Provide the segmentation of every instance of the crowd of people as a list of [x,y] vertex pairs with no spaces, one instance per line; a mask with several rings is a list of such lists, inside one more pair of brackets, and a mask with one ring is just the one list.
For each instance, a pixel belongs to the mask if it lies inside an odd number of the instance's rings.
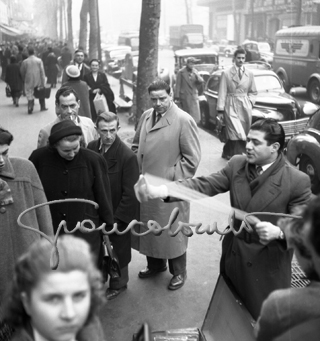
[[[160,235],[148,234],[138,237],[130,233],[109,235],[119,262],[119,277],[101,277],[104,265],[103,232],[84,233],[77,231],[71,236],[67,235],[80,221],[91,220],[97,227],[104,223],[107,232],[116,224],[121,233],[134,218],[146,224],[151,219],[163,226],[167,224],[169,215],[175,207],[180,209],[180,221],[189,222],[190,203],[176,195],[188,188],[211,196],[230,191],[230,206],[246,212],[271,212],[281,214],[303,215],[302,219],[280,220],[266,216],[254,225],[253,234],[244,229],[237,236],[230,232],[223,237],[220,274],[231,282],[248,311],[257,322],[254,331],[258,340],[271,340],[299,324],[320,317],[318,305],[320,269],[319,198],[311,200],[310,180],[308,176],[288,164],[283,153],[285,136],[282,126],[273,119],[260,119],[251,124],[251,104],[254,100],[255,87],[250,72],[243,67],[244,50],[235,51],[235,66],[224,71],[221,83],[225,93],[218,102],[219,109],[233,125],[230,131],[231,148],[244,150],[246,154],[231,156],[223,169],[208,176],[194,177],[201,159],[201,148],[196,120],[198,108],[185,98],[185,87],[195,102],[197,94],[190,89],[203,81],[193,68],[194,60],[190,60],[179,76],[179,94],[174,96],[170,85],[160,79],[155,79],[147,89],[152,107],[141,115],[131,149],[118,136],[120,122],[113,103],[112,94],[106,75],[99,71],[99,61],[95,58],[86,66],[84,52],[79,48],[60,73],[64,83],[56,92],[55,101],[56,119],[40,130],[37,149],[33,151],[28,160],[10,157],[9,150],[13,137],[6,127],[0,128],[0,207],[1,241],[4,251],[0,267],[0,339],[4,330],[14,335],[12,340],[105,340],[96,309],[100,302],[114,299],[128,288],[132,247],[146,257],[146,267],[137,274],[140,279],[146,280],[166,271],[168,266],[172,277],[166,288],[173,291],[180,289],[187,281],[187,255],[188,239],[182,232],[173,238],[167,232]],[[37,72],[42,86],[49,80],[52,87],[56,86],[57,57],[53,46],[44,47],[42,55],[50,64],[35,56],[35,47],[29,45],[27,58],[16,68],[17,58],[6,69],[6,78],[13,68],[24,77],[28,73],[29,61],[37,70],[29,71],[33,78]],[[17,220],[19,214],[27,208],[50,201],[78,198],[94,201],[99,205],[98,209],[86,203],[67,201],[37,208],[26,215],[24,223],[51,237],[55,234],[61,221],[66,221],[68,231],[61,231],[62,236],[58,238],[59,264],[56,271],[50,269],[51,244],[37,233],[18,227]],[[293,249],[299,260],[312,285],[299,291],[290,289]],[[109,112],[94,112],[92,102],[96,93],[103,93],[108,100]],[[24,86],[29,105],[33,109],[33,88]],[[155,184],[148,174],[163,179],[163,185]],[[243,227],[244,221],[238,217],[234,222],[235,229]],[[231,139],[231,132],[237,130],[246,135]],[[146,225],[137,225],[135,230],[141,233],[146,231]],[[232,108],[241,108],[242,117]],[[108,287],[102,296],[102,283]],[[291,299],[296,301],[296,305],[289,304]],[[44,102],[40,102],[41,108],[45,108]],[[178,222],[173,222],[173,231]]]

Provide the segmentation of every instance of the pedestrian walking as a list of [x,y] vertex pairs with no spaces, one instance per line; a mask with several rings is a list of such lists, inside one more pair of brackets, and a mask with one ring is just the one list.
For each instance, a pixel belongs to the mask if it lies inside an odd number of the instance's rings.
[[198,87],[204,83],[204,81],[194,66],[197,61],[194,57],[188,57],[187,60],[187,65],[178,71],[177,76],[174,95],[175,101],[180,107],[183,110],[191,115],[197,124],[200,120],[200,112],[198,96]]
[[89,87],[89,94],[91,113],[93,121],[95,122],[97,118],[97,114],[95,109],[94,102],[93,103],[96,94],[102,94],[105,96],[108,106],[110,112],[116,113],[116,108],[114,102],[114,94],[111,88],[106,75],[104,72],[100,72],[99,69],[100,65],[100,61],[96,59],[92,59],[90,62],[90,67],[91,71],[84,76],[84,80]]
[[[42,60],[34,55],[34,50],[31,46],[28,50],[29,57],[22,62],[20,70],[22,78],[24,82],[25,91],[28,102],[28,114],[32,114],[34,106],[34,89],[37,87],[43,88],[45,85],[45,77],[44,68]],[[40,111],[44,111],[48,109],[45,106],[45,98],[39,98],[40,107]]]
[[48,52],[49,52],[45,60],[45,64],[47,80],[47,84],[50,84],[52,88],[55,88],[57,83],[57,77],[59,69],[59,67],[57,57],[53,51],[53,49],[52,47],[48,47]]
[[[306,174],[291,166],[286,160],[283,151],[285,140],[285,134],[283,128],[277,121],[270,119],[260,119],[252,125],[247,137],[246,155],[237,155],[232,158],[223,169],[210,175],[191,179],[181,180],[161,186],[142,186],[142,192],[149,199],[161,198],[168,202],[173,202],[178,199],[170,198],[170,193],[182,191],[186,187],[207,195],[212,196],[230,191],[230,200],[231,206],[249,213],[253,212],[294,213],[300,206],[308,204],[311,196],[310,179]],[[246,229],[242,229],[241,233],[235,235],[231,232],[224,236],[222,244],[222,254],[220,264],[220,273],[230,280],[245,306],[255,320],[258,318],[262,304],[271,292],[277,289],[289,288],[291,284],[291,264],[293,252],[287,249],[286,237],[277,222],[277,218],[266,217],[260,222],[255,224],[253,233],[249,233]],[[233,227],[237,230],[245,223],[240,219],[235,219]]]
[[56,93],[55,100],[57,118],[48,124],[40,130],[38,138],[37,148],[43,147],[48,145],[50,132],[53,126],[57,123],[64,120],[70,120],[80,127],[82,131],[81,145],[85,147],[93,140],[97,139],[99,136],[95,128],[94,124],[90,118],[81,116],[78,115],[81,102],[76,91],[72,88],[67,86],[65,87],[61,87]]
[[71,65],[67,66],[65,71],[67,76],[67,81],[62,84],[62,87],[69,87],[73,88],[78,95],[81,100],[81,104],[79,108],[78,115],[84,117],[86,117],[92,119],[91,106],[90,107],[89,96],[89,90],[86,82],[81,80],[80,77],[80,70],[74,65]]
[[[120,128],[118,115],[110,112],[100,113],[95,124],[100,138],[89,143],[88,148],[102,155],[108,163],[108,176],[110,181],[114,221],[117,225],[120,232],[124,231],[132,220],[139,219],[139,206],[134,191],[134,184],[138,181],[139,175],[139,168],[136,155],[121,140],[117,134]],[[129,264],[131,260],[131,232],[120,235],[114,233],[109,236],[111,242],[114,250],[119,260],[121,277],[116,279],[110,278],[109,286],[106,293],[107,299],[110,300],[115,298],[126,289],[129,281]]]
[[21,96],[23,88],[23,81],[20,72],[20,66],[17,62],[17,60],[16,56],[11,56],[10,59],[10,63],[7,67],[5,79],[5,82],[9,85],[13,102],[13,103],[17,108],[19,105],[19,99]]
[[250,128],[252,120],[252,107],[254,103],[257,92],[252,72],[243,65],[245,61],[245,50],[239,47],[234,54],[234,65],[230,68],[223,71],[221,77],[219,88],[219,94],[217,104],[217,112],[225,116],[224,117],[227,139],[227,141],[223,148],[222,158],[229,159],[234,155],[245,153],[246,149],[246,138]]
[[[141,174],[147,173],[171,181],[193,177],[199,164],[201,155],[197,126],[194,120],[189,114],[182,110],[173,102],[170,86],[164,80],[155,80],[148,88],[149,96],[153,106],[143,114],[138,144],[138,161]],[[168,289],[173,290],[179,289],[184,285],[187,275],[186,263],[188,259],[186,255],[188,238],[180,233],[173,238],[167,233],[163,233],[159,236],[149,234],[139,238],[134,247],[147,258],[147,267],[138,273],[141,279],[152,277],[166,270],[167,259],[169,264],[169,270],[173,277],[170,281]],[[140,220],[145,223],[150,220],[155,220],[162,226],[166,226],[170,212],[178,206],[180,213],[178,220],[189,221],[190,204],[186,202],[165,203],[159,199],[140,204]],[[139,226],[140,232],[146,231],[145,227]],[[173,225],[173,231],[177,226],[177,221]]]

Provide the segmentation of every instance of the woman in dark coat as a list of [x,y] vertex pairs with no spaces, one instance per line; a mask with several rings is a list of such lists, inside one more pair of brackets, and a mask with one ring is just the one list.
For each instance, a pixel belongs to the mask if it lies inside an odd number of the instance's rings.
[[107,103],[110,111],[116,114],[116,109],[114,103],[113,104],[114,98],[114,94],[110,87],[107,77],[104,73],[99,71],[100,62],[96,59],[91,59],[90,64],[91,72],[84,76],[84,81],[88,84],[89,88],[90,102],[91,112],[92,118],[95,123],[97,116],[93,101],[97,93],[102,94],[106,97]]
[[11,96],[13,100],[13,104],[17,107],[19,106],[19,99],[21,95],[23,88],[23,81],[20,72],[20,66],[17,62],[16,58],[13,54],[10,58],[10,63],[7,67],[6,71],[5,82],[10,86],[11,92]]
[[50,46],[48,49],[49,52],[45,60],[45,65],[47,80],[47,84],[51,84],[51,87],[54,88],[56,87],[57,81],[57,77],[59,68],[58,63],[57,57],[53,51],[53,50]]
[[[68,230],[74,229],[77,223],[89,218],[97,227],[106,222],[106,230],[111,230],[113,226],[113,214],[111,192],[108,175],[108,168],[107,163],[102,156],[90,150],[80,147],[80,142],[82,131],[80,127],[70,120],[66,120],[58,123],[53,126],[49,137],[49,146],[43,147],[33,151],[29,159],[35,166],[45,191],[48,201],[61,199],[80,198],[95,201],[99,206],[98,210],[91,204],[80,202],[70,202],[50,205],[50,209],[55,233],[61,220],[66,220]],[[98,260],[102,243],[101,231],[98,231],[84,234],[76,230],[75,235],[84,239],[89,243]],[[86,227],[91,227],[87,223]]]

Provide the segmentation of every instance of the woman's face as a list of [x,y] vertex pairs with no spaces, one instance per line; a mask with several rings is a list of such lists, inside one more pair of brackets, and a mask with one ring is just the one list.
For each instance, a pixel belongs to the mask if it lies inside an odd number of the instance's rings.
[[93,61],[90,66],[91,67],[91,71],[93,72],[97,72],[99,69],[99,63],[95,61]]
[[74,340],[76,335],[87,320],[90,308],[91,298],[91,290],[87,274],[80,270],[74,270],[66,273],[53,271],[43,276],[35,288],[31,292],[30,297],[23,293],[22,298],[25,309],[31,320],[32,325],[37,332],[47,340],[54,341],[67,341]]

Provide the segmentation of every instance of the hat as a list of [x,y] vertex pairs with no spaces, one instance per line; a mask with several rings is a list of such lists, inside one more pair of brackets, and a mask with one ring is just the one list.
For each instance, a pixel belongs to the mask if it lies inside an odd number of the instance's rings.
[[63,120],[65,121],[61,121],[53,126],[50,133],[49,140],[50,145],[53,145],[60,140],[65,137],[72,135],[82,135],[82,129],[73,122],[69,120]]
[[194,63],[201,61],[199,60],[201,59],[197,59],[193,57],[188,57],[187,59],[187,63],[193,62]]
[[66,73],[69,77],[74,78],[78,78],[80,75],[80,70],[74,65],[68,65],[66,69]]

